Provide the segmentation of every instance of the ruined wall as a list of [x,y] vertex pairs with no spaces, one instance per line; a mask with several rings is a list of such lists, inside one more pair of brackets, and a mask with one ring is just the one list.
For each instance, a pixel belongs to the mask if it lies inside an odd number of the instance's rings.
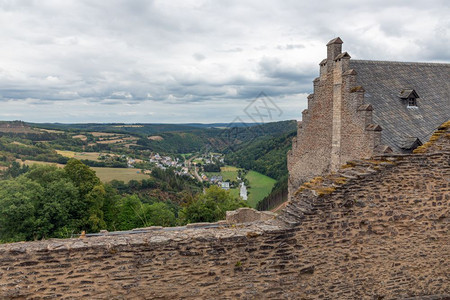
[[229,299],[235,298],[252,299],[404,299],[415,297],[430,299],[448,299],[450,295],[450,217],[450,122],[447,127],[441,127],[440,133],[422,154],[383,156],[377,159],[353,161],[337,173],[318,178],[302,186],[278,218],[268,221],[215,229],[155,230],[140,234],[110,235],[80,239],[56,240],[0,245],[0,299],[41,299],[54,297],[70,299],[140,299],[151,298],[176,299],[180,298]]
[[337,38],[327,44],[327,58],[320,63],[320,77],[314,80],[314,93],[308,97],[308,109],[303,112],[302,121],[298,129],[297,137],[294,139],[292,149],[288,154],[289,186],[289,199],[300,185],[300,184],[318,175],[337,170],[342,165],[349,160],[359,158],[368,158],[374,154],[381,141],[381,128],[372,122],[373,107],[364,103],[364,91],[363,87],[356,86],[356,71],[349,68],[350,55],[346,52],[342,53],[341,49],[342,41]]

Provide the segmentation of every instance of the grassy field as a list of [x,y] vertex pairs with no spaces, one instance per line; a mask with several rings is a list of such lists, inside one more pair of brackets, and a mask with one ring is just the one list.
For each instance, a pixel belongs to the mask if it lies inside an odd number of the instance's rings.
[[204,173],[208,176],[209,179],[212,176],[222,176],[224,181],[228,180],[232,181],[236,181],[238,172],[238,168],[231,166],[224,166],[226,167],[221,167],[221,172],[208,172]]
[[223,176],[223,180],[225,180],[225,181],[229,179],[231,181],[236,181],[238,173],[238,168],[231,166],[224,166],[226,167],[221,167],[221,175]]
[[98,158],[100,154],[101,153],[95,152],[84,152],[80,153],[71,151],[60,150],[56,150],[57,153],[61,155],[66,157],[73,158],[81,160],[86,159],[84,160],[100,161]]
[[235,197],[239,197],[240,195],[240,190],[238,188],[234,188],[229,190],[230,194],[231,195]]
[[88,138],[84,135],[75,135],[71,137],[75,139],[81,139],[79,140],[86,141],[87,139]]
[[246,177],[248,179],[250,186],[248,198],[248,204],[252,207],[256,207],[257,203],[270,193],[273,187],[276,182],[277,181],[273,179],[255,171],[249,171]]
[[97,176],[104,182],[109,182],[113,180],[120,180],[125,182],[129,182],[131,180],[137,180],[148,179],[150,175],[143,174],[139,169],[129,168],[108,168],[94,167],[90,167],[95,171]]
[[98,132],[87,132],[93,135],[95,137],[105,137],[120,136],[124,136],[121,134],[112,133]]
[[[115,179],[120,180],[125,182],[129,182],[131,180],[137,180],[148,179],[149,175],[141,173],[141,170],[132,168],[110,168],[94,167],[90,168],[95,171],[97,176],[99,177],[102,182],[109,182]],[[62,168],[66,165],[47,162],[27,160],[24,163],[20,160],[16,160],[19,162],[30,166],[35,164],[54,165],[58,167]]]
[[16,161],[22,164],[22,163],[28,166],[31,166],[35,164],[50,165],[56,165],[58,167],[62,168],[66,165],[51,162],[35,161],[31,160],[27,160],[23,161],[19,159],[16,160]]
[[63,131],[57,130],[41,129],[37,129],[37,130],[50,133],[66,133]]
[[128,128],[126,127],[131,128],[141,128],[145,126],[142,125],[117,125],[112,127],[123,128]]
[[27,145],[23,143],[15,141],[13,141],[12,144],[19,145],[25,147],[30,147],[30,145]]
[[[258,202],[260,201],[270,193],[276,181],[273,179],[255,171],[249,171],[247,175],[245,176],[248,180],[250,185],[248,199],[248,203],[251,207],[255,208]],[[222,175],[224,180],[236,181],[237,176],[238,172],[238,168],[231,166],[226,166],[221,168],[221,172],[210,172],[206,173],[207,177]],[[239,196],[239,188],[229,190],[232,196]]]

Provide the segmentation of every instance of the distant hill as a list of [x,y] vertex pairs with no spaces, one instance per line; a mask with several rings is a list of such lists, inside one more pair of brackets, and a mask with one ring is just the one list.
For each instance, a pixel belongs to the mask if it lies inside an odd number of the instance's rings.
[[239,127],[250,127],[260,125],[257,123],[250,123],[236,122],[236,123],[229,124],[231,123],[214,123],[206,124],[198,123],[194,123],[180,124],[183,125],[195,127],[206,128],[220,128]]
[[[130,124],[122,123],[76,123],[72,124],[58,123],[27,123],[34,127],[46,129],[80,131],[91,131],[114,132],[120,133],[124,132],[128,133],[151,134],[155,134],[165,132],[181,131],[185,132],[190,131],[194,131],[200,129],[209,129],[214,128],[221,129],[230,127],[230,123],[212,123],[208,124],[198,123],[174,124],[160,123],[134,123]],[[233,123],[231,127],[251,127],[259,124],[254,123],[241,123]]]
[[0,121],[0,128],[17,128],[30,127],[24,123],[26,122],[20,121]]
[[0,121],[0,132],[7,133],[35,133],[38,131],[33,130],[28,124],[22,121]]
[[139,139],[134,147],[140,150],[148,150],[156,152],[169,153],[187,153],[208,150],[223,152],[233,150],[263,136],[279,136],[284,134],[293,128],[295,121],[282,121],[263,124],[247,123],[233,123],[232,125],[225,123],[199,124],[195,123],[185,124],[131,124],[115,123],[95,124],[91,123],[83,124],[35,123],[30,123],[31,126],[49,130],[62,130],[76,133],[95,132],[104,132],[125,134],[129,134],[135,136]]
[[273,126],[264,128],[266,134],[254,138],[243,142],[231,149],[227,149],[226,154],[226,162],[236,166],[257,171],[265,175],[278,180],[287,174],[286,154],[291,147],[291,141],[296,133],[296,121],[285,121],[270,124]]

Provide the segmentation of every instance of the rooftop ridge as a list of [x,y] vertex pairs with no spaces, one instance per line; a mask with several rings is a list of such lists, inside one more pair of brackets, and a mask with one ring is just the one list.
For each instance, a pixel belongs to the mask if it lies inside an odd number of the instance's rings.
[[415,62],[399,61],[395,61],[375,60],[368,60],[352,59],[351,62],[370,63],[388,64],[405,65],[420,65],[441,66],[450,67],[450,63],[430,62]]

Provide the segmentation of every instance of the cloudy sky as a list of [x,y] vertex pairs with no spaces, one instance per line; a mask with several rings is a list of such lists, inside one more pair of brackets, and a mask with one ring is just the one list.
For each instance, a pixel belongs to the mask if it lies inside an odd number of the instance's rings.
[[299,119],[306,104],[306,95],[311,93],[312,81],[318,74],[318,64],[326,55],[325,43],[339,35],[344,42],[343,48],[355,59],[450,62],[450,1],[446,0],[343,0],[339,1],[273,0],[176,1],[124,0],[0,0],[0,120],[22,120],[36,122],[144,122],[148,123],[229,122],[237,118],[246,119],[244,109],[262,92],[268,95],[280,110],[272,116],[274,120]]

